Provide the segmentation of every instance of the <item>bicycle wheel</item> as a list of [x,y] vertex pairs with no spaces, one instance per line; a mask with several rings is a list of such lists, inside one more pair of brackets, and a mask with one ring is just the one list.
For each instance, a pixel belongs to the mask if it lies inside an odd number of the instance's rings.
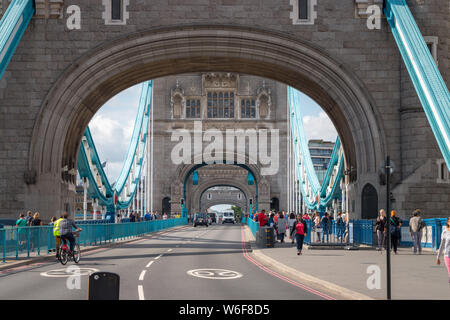
[[75,244],[73,255],[73,259],[75,263],[78,263],[80,260],[81,256],[81,252],[80,248],[78,244]]
[[60,252],[60,256],[59,254],[60,261],[62,265],[66,265],[68,261],[68,254],[67,250],[63,250],[61,247]]

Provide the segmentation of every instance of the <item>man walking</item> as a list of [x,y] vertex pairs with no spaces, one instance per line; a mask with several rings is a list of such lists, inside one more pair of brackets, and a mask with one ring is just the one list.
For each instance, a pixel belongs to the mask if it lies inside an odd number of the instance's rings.
[[417,251],[420,255],[422,252],[421,242],[422,236],[422,231],[425,226],[425,224],[421,216],[420,215],[421,213],[419,209],[416,209],[413,213],[413,217],[411,218],[409,223],[410,233],[413,240],[414,248],[414,254],[417,254]]

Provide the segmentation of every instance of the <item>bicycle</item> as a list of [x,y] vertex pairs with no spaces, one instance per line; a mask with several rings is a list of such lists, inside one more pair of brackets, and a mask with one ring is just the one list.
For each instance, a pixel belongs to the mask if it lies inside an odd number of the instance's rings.
[[[80,260],[81,256],[81,252],[80,247],[77,241],[75,241],[74,250],[71,256],[70,252],[69,247],[66,239],[61,239],[61,243],[59,249],[58,255],[58,259],[61,263],[62,265],[66,265],[69,260],[69,258],[72,258],[75,263],[78,264]],[[77,231],[73,232],[75,239],[79,237],[79,233],[81,230]]]

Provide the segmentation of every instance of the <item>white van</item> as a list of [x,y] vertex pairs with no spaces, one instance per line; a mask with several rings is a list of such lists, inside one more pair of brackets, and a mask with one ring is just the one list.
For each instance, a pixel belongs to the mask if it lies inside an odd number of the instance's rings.
[[235,221],[234,212],[225,212],[224,211],[223,216],[222,224],[227,223],[231,223],[235,224]]

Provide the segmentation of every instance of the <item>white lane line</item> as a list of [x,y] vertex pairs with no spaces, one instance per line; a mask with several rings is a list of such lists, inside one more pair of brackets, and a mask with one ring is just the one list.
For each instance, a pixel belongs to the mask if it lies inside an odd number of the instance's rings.
[[170,252],[174,249],[168,249],[167,252]]
[[144,292],[143,287],[142,285],[138,285],[138,290],[139,300],[145,300],[144,296]]
[[161,254],[154,259],[157,260],[164,255],[162,254]]
[[149,268],[154,262],[155,261],[151,261],[147,264],[146,268]]
[[139,281],[143,281],[146,273],[146,270],[143,270],[140,275],[139,277]]

